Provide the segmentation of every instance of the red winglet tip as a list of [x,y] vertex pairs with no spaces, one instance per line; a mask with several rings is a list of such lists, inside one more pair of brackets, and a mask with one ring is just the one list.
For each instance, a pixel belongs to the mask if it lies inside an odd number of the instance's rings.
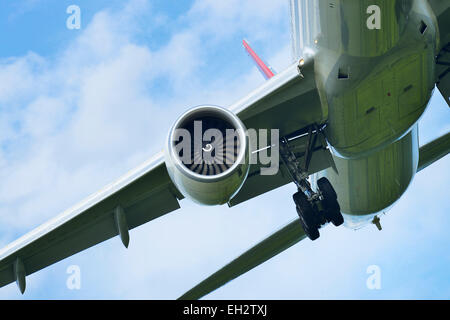
[[274,74],[270,68],[265,64],[253,50],[245,39],[242,40],[243,44],[246,50],[249,54],[256,64],[258,68],[266,79],[271,79],[274,75]]

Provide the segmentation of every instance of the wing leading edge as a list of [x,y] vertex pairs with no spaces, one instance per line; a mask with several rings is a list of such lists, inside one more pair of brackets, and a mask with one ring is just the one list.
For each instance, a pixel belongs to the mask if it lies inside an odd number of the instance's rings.
[[25,289],[25,275],[29,275],[39,270],[76,253],[120,234],[125,246],[129,245],[127,239],[129,230],[158,217],[179,208],[178,199],[184,198],[178,192],[172,183],[167,173],[163,159],[162,152],[119,179],[53,219],[42,225],[0,250],[0,287],[16,281],[22,293]]

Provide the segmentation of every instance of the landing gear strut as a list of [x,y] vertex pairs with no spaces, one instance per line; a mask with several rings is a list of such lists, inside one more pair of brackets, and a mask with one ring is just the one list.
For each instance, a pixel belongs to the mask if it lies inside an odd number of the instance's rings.
[[320,235],[319,228],[326,223],[330,222],[337,226],[341,225],[344,221],[337,198],[337,194],[328,179],[324,177],[317,180],[317,192],[313,191],[308,180],[308,167],[319,130],[317,126],[311,126],[308,131],[308,138],[304,157],[305,159],[303,166],[289,147],[288,139],[285,137],[281,139],[280,146],[280,156],[287,169],[292,179],[299,189],[293,196],[300,222],[307,236],[312,240],[317,239]]

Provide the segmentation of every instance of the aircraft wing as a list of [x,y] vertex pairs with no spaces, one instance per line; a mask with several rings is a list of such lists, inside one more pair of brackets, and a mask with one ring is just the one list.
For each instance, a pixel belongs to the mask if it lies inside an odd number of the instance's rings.
[[[280,81],[278,88],[267,95],[264,85],[236,104],[230,107],[240,118],[248,128],[261,129],[279,128],[281,137],[288,137],[290,147],[301,163],[305,164],[306,151],[308,143],[308,127],[312,124],[319,124],[324,122],[326,114],[321,108],[320,100],[315,81],[313,60],[302,65],[300,77],[297,63],[265,83],[268,86],[272,80]],[[244,185],[238,193],[228,204],[231,207],[269,191],[282,186],[292,181],[284,165],[280,161],[278,173],[274,175],[260,175],[261,164],[252,165]],[[316,139],[312,142],[311,155],[307,171],[310,175],[330,167],[336,168],[323,134],[318,134]],[[264,95],[264,99],[259,98]]]
[[[0,287],[16,281],[22,293],[25,289],[25,277],[52,264],[113,237],[118,235],[126,247],[129,240],[129,230],[163,215],[180,208],[179,202],[183,197],[171,180],[167,172],[162,152],[124,176],[70,209],[32,231],[0,250]],[[270,79],[248,95],[230,107],[241,119],[249,129],[280,128],[280,136],[292,134],[314,123],[321,123],[323,116],[315,83],[313,61],[300,65],[296,63]],[[232,205],[236,204],[278,187],[290,181],[283,169],[279,175],[268,176],[262,181],[255,173],[247,182]],[[310,170],[317,171],[330,166],[330,156],[323,140],[318,139],[312,151]],[[288,242],[293,231],[303,234],[295,222],[288,233],[281,232],[279,245],[283,248]],[[302,156],[305,143],[304,135],[292,142],[292,147]]]
[[[293,221],[263,240],[232,261],[185,293],[179,299],[184,300],[190,300],[199,299],[210,293],[243,274],[258,266],[292,246],[306,238],[305,234],[298,219]],[[450,132],[424,145],[420,148],[419,161],[417,172],[421,171],[433,163],[449,154],[450,150]]]
[[25,287],[25,276],[33,273],[41,269],[87,248],[120,234],[125,246],[128,246],[129,237],[127,229],[132,229],[140,225],[179,208],[178,199],[182,198],[172,183],[166,170],[162,153],[154,157],[98,192],[17,240],[7,246],[0,251],[0,288],[16,280],[23,294]]
[[[216,272],[182,295],[179,299],[188,300],[199,299],[254,268],[275,256],[304,239],[305,239],[305,234],[300,224],[298,219],[293,221],[263,240],[257,244],[240,256]],[[450,131],[444,135],[420,147],[419,160],[417,171],[421,171],[433,163],[449,154],[450,150]]]
[[446,156],[450,151],[450,131],[444,135],[420,147],[419,155],[418,172],[424,169],[433,163]]
[[306,237],[305,233],[302,228],[298,219],[296,219],[256,245],[228,264],[219,270],[180,297],[179,299],[186,300],[191,300],[198,299],[222,286],[228,282],[247,272],[297,243]]

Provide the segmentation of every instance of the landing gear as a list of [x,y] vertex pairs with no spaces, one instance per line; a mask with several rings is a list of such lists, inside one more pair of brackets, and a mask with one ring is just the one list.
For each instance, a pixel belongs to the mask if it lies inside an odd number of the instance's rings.
[[316,240],[320,235],[319,230],[321,226],[328,222],[332,223],[336,226],[340,226],[344,221],[337,198],[337,194],[328,179],[324,177],[317,181],[317,192],[313,191],[308,180],[308,167],[319,130],[316,126],[311,126],[308,131],[308,139],[306,144],[305,159],[305,164],[301,166],[298,159],[289,147],[288,138],[282,138],[280,144],[280,156],[287,169],[292,179],[299,189],[293,196],[300,222],[307,236],[312,240]]
[[316,239],[320,236],[319,229],[319,224],[317,220],[317,215],[311,203],[308,199],[305,194],[299,191],[292,196],[296,205],[296,209],[300,219],[300,223],[307,236],[312,240]]
[[322,205],[323,203],[325,217],[336,226],[342,225],[344,221],[343,217],[340,211],[340,207],[337,199],[337,195],[334,189],[328,179],[322,176],[317,182],[318,188],[322,195]]

